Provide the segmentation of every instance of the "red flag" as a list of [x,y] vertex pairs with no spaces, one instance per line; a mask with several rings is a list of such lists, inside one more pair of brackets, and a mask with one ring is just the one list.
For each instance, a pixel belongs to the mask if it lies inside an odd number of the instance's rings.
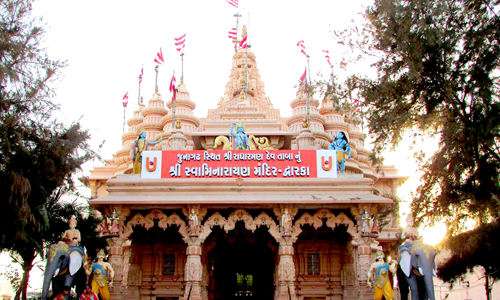
[[302,40],[298,42],[297,45],[298,46],[302,48],[301,50],[301,54],[302,52],[307,58],[307,53],[305,51],[304,41]]
[[185,40],[186,34],[182,35],[182,36],[178,38],[174,38],[177,51],[181,51],[185,46]]
[[139,84],[143,83],[142,82],[143,74],[143,68],[142,66],[141,71],[139,78]]
[[300,81],[306,85],[307,81],[306,83],[307,72],[307,68],[305,68],[305,70],[302,76],[300,77]]
[[122,99],[122,101],[123,107],[127,107],[128,101],[128,92],[127,92]]
[[228,37],[234,40],[237,39],[237,32],[236,28],[232,28],[228,33]]
[[331,67],[330,55],[329,57],[329,52],[330,51],[326,50],[321,51],[326,53],[325,55],[325,59],[326,57],[327,61]]
[[247,36],[246,34],[240,43],[240,47],[243,49],[245,49],[247,46]]
[[158,61],[155,57],[154,63],[155,62],[159,64],[161,64],[165,61],[164,60],[161,48],[160,47],[160,52],[158,53],[157,54]]
[[171,80],[169,90],[173,93],[172,97],[172,101],[175,101],[176,99],[176,84],[175,73],[174,73]]
[[238,8],[238,4],[239,0],[226,0],[228,4],[229,4],[235,7],[236,8]]

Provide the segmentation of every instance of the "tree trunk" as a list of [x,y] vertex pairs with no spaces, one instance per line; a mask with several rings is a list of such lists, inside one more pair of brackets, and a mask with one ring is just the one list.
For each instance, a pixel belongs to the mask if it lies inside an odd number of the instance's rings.
[[492,288],[490,284],[490,277],[485,271],[485,284],[486,296],[487,300],[491,300],[492,299],[491,296],[492,296],[491,293]]
[[29,282],[29,276],[33,266],[33,262],[36,256],[35,255],[35,251],[32,252],[27,255],[26,254],[28,253],[21,253],[24,254],[22,266],[23,268],[23,277],[21,281],[17,291],[16,290],[15,300],[27,300],[27,290]]

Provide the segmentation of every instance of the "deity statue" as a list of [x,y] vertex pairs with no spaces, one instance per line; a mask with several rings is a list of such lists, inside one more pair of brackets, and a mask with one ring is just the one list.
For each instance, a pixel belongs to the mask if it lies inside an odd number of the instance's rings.
[[68,246],[75,247],[79,246],[79,242],[81,241],[81,236],[80,232],[77,228],[76,230],[77,223],[77,219],[73,216],[72,216],[69,221],[69,225],[70,229],[66,230],[62,235],[62,239]]
[[235,124],[233,123],[232,123],[230,131],[230,133],[233,138],[233,149],[236,150],[248,150],[250,149],[248,137],[244,131],[245,129],[244,125],[240,122],[237,126],[237,129],[235,134],[234,131]]
[[189,225],[190,235],[197,235],[198,233],[199,220],[198,216],[195,211],[195,209],[192,209],[188,217],[189,221]]
[[332,150],[336,150],[337,162],[337,172],[341,173],[345,173],[345,162],[347,158],[351,158],[352,157],[349,143],[347,138],[344,132],[340,131],[336,137],[328,148],[328,149]]
[[87,276],[90,276],[92,273],[92,279],[91,283],[92,291],[97,294],[104,300],[110,300],[110,293],[109,288],[113,284],[115,272],[113,268],[110,263],[103,261],[106,256],[104,250],[100,250],[97,255],[97,262],[93,263],[92,268],[87,267],[85,268]]
[[379,250],[376,254],[376,261],[372,263],[367,274],[367,285],[372,288],[372,277],[376,278],[375,279],[374,294],[374,300],[382,300],[383,296],[387,300],[393,300],[393,288],[392,288],[389,275],[390,273],[395,274],[397,270],[397,262],[393,260],[387,263],[385,262],[384,257],[384,253]]
[[120,232],[119,217],[116,211],[116,209],[113,209],[113,211],[110,217],[111,223],[111,225],[109,231],[112,235],[115,235],[119,233]]
[[147,149],[147,145],[155,145],[162,141],[162,138],[158,141],[154,142],[150,142],[146,141],[146,131],[143,129],[141,129],[137,138],[134,142],[132,149],[133,172],[133,174],[139,174],[141,173],[142,165],[142,152]]
[[288,209],[285,209],[281,217],[281,221],[280,223],[283,234],[284,235],[290,235],[291,233],[292,222],[292,218],[288,211]]
[[371,216],[366,209],[363,210],[362,219],[362,233],[365,234],[371,234],[372,232],[373,224],[373,220]]

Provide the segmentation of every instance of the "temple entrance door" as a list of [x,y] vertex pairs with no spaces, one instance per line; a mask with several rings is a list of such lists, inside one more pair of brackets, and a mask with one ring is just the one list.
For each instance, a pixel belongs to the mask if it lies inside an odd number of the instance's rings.
[[223,230],[214,230],[212,234],[216,246],[208,253],[210,274],[209,295],[209,299],[238,299],[242,300],[247,299],[272,300],[274,293],[274,282],[275,257],[277,249],[277,245],[274,240],[267,231],[267,228],[259,228],[253,233],[245,229],[243,222],[239,222],[235,229],[226,234]]

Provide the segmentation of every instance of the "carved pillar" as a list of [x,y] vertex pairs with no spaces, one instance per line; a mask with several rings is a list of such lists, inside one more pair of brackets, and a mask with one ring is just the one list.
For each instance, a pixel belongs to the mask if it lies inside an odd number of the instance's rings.
[[295,267],[293,259],[294,250],[293,247],[293,243],[291,238],[285,237],[287,238],[282,238],[279,244],[279,251],[278,280],[275,293],[275,300],[297,300],[295,289]]
[[[112,299],[123,299],[122,289],[124,272],[128,272],[128,268],[124,266],[124,247],[130,246],[127,239],[122,236],[108,237],[107,241],[109,248],[109,255],[108,260],[115,272],[115,276],[113,285],[110,289]],[[130,214],[130,208],[119,205],[104,209],[109,216],[114,212],[117,216],[116,234],[121,235],[124,229],[124,221]]]
[[182,208],[184,214],[188,220],[188,225],[185,234],[182,234],[187,245],[187,257],[185,267],[184,278],[186,283],[185,290],[182,300],[199,300],[203,299],[202,286],[201,287],[204,270],[201,261],[202,250],[201,245],[203,241],[199,235],[202,227],[201,223],[207,212],[207,209],[198,205],[189,205]]
[[122,245],[124,244],[125,240],[117,237],[112,237],[107,239],[107,242],[110,248],[109,252],[108,263],[110,263],[113,268],[115,272],[114,282],[112,287],[110,287],[111,297],[113,299],[123,299],[121,291],[123,271],[123,264],[122,266],[123,258],[123,249]]
[[281,205],[280,208],[275,208],[274,211],[275,215],[279,218],[279,232],[280,234],[278,256],[279,254],[278,275],[275,294],[275,300],[298,300],[295,289],[296,270],[293,257],[294,253],[293,243],[296,241],[299,233],[292,225],[292,220],[298,211],[297,207],[289,205]]
[[359,292],[358,299],[373,299],[373,289],[368,287],[367,286],[367,273],[372,262],[372,253],[379,249],[378,242],[374,238],[375,235],[363,231],[363,227],[366,227],[366,220],[363,219],[363,214],[366,213],[372,214],[376,211],[376,207],[372,205],[360,205],[357,207],[352,207],[351,212],[354,216],[357,222],[358,230],[359,235],[353,239],[352,244],[353,246],[357,247],[356,256],[357,265],[356,267],[358,290]]
[[342,259],[341,284],[343,288],[343,299],[348,300],[353,300],[358,298],[359,282],[357,276],[357,249],[350,242],[344,250],[343,249]]
[[201,262],[201,253],[202,255],[201,243],[197,236],[190,235],[186,240],[188,245],[187,248],[187,258],[185,268],[185,279],[186,283],[184,296],[181,298],[184,300],[201,300],[202,298],[201,288],[202,274],[203,270]]

